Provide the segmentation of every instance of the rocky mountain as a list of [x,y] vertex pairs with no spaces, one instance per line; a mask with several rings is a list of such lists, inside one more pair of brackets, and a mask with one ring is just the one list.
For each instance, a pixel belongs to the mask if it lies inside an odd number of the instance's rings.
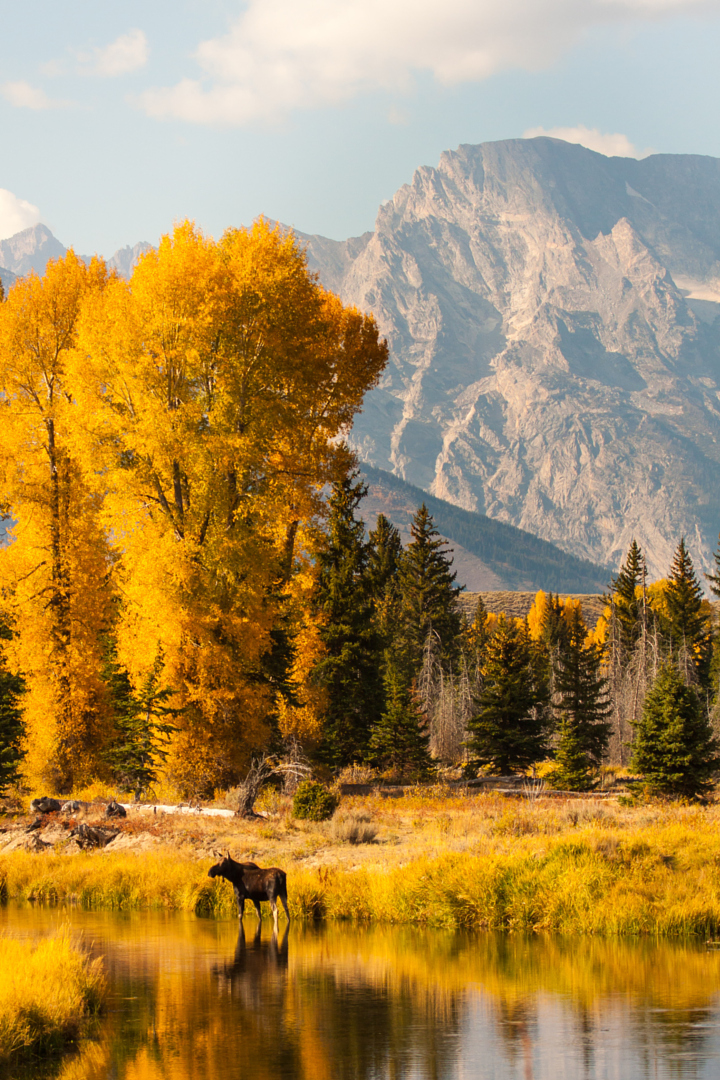
[[361,458],[455,505],[522,528],[584,559],[617,566],[634,535],[645,549],[653,577],[666,573],[676,543],[683,533],[700,567],[707,566],[720,530],[720,160],[690,155],[656,155],[642,160],[611,158],[548,137],[465,146],[443,155],[437,168],[422,167],[379,211],[374,231],[342,243],[307,235],[309,264],[345,301],[374,312],[391,348],[391,362],[380,386],[371,393],[350,437]]
[[0,241],[0,267],[16,276],[21,276],[32,270],[43,274],[47,263],[50,259],[62,257],[65,253],[66,249],[53,235],[45,225],[39,224],[21,231],[10,238]]
[[140,258],[146,251],[152,250],[152,245],[147,242],[139,242],[132,247],[126,246],[120,249],[111,257],[106,261],[109,267],[116,270],[121,277],[129,278],[132,272]]
[[364,464],[361,470],[369,491],[358,509],[368,532],[375,527],[378,515],[382,512],[399,530],[405,546],[411,542],[410,524],[415,513],[423,502],[427,505],[440,535],[447,540],[452,553],[456,583],[472,593],[503,590],[528,590],[533,597],[538,589],[561,593],[591,594],[606,591],[611,577],[609,570],[572,556],[553,545],[517,528],[461,508],[429,494],[391,474]]
[[[48,260],[62,257],[68,250],[52,233],[45,225],[39,224],[24,230],[5,240],[0,241],[0,277],[5,288],[9,287],[17,277],[22,276],[33,270],[40,274],[44,273]],[[140,256],[152,247],[148,242],[141,242],[132,247],[125,247],[119,250],[107,260],[109,266],[117,270],[121,276],[129,277]],[[87,263],[91,256],[81,256]]]

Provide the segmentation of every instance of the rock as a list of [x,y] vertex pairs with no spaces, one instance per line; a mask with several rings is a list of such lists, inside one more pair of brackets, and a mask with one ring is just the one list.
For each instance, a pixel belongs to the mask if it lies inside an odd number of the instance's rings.
[[127,816],[127,812],[123,806],[114,800],[107,805],[105,813],[107,817],[119,817],[124,818]]
[[31,809],[42,814],[57,812],[61,810],[62,805],[60,801],[51,797],[44,796],[31,801]]
[[69,839],[73,840],[84,850],[95,848],[103,848],[115,839],[117,835],[117,830],[91,826],[83,822],[74,828],[69,835]]
[[69,800],[62,804],[61,811],[63,813],[70,814],[74,814],[87,809],[88,804],[85,802],[81,802],[77,800]]
[[32,852],[40,853],[48,851],[52,849],[52,845],[44,842],[36,831],[29,833],[24,829],[20,829],[11,833],[6,833],[4,838],[0,846],[0,850],[6,853],[17,850],[26,850]]
[[144,851],[149,850],[161,843],[160,840],[149,832],[143,832],[136,835],[120,833],[107,845],[104,850],[114,852],[122,850],[127,850]]
[[392,355],[380,385],[367,396],[349,437],[360,458],[454,504],[513,524],[595,563],[617,566],[634,535],[644,549],[652,578],[666,574],[678,538],[684,533],[699,570],[709,565],[720,527],[720,508],[715,481],[720,463],[720,160],[692,155],[655,155],[642,160],[611,158],[554,139],[540,138],[470,145],[442,155],[437,169],[423,167],[379,211],[374,232],[343,242],[307,236],[309,267],[346,302],[374,312]]

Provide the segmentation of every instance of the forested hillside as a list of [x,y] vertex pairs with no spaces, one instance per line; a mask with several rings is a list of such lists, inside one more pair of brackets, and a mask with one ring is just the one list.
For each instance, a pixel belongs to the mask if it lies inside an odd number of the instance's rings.
[[[523,530],[474,512],[465,510],[420,489],[387,472],[362,463],[361,470],[368,483],[369,492],[362,506],[368,526],[373,524],[381,511],[402,531],[409,531],[409,522],[416,509],[424,502],[431,513],[438,531],[453,544],[460,545],[480,563],[474,567],[455,551],[455,562],[461,561],[458,581],[474,591],[483,589],[538,590],[567,593],[593,593],[605,591],[610,578],[610,570],[571,555],[554,545]],[[388,498],[389,494],[396,495],[397,499]]]

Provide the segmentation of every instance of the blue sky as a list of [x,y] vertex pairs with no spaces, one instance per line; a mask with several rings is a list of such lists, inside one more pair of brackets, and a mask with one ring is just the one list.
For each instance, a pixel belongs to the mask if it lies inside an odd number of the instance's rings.
[[0,0],[0,123],[2,127],[0,186],[0,237],[42,219],[62,241],[83,253],[106,253],[144,238],[153,242],[177,220],[188,216],[214,235],[263,213],[300,229],[341,239],[373,228],[377,208],[422,164],[435,165],[442,151],[464,144],[556,130],[597,149],[618,153],[676,152],[720,155],[720,0],[244,0],[127,0],[121,5],[100,0]]

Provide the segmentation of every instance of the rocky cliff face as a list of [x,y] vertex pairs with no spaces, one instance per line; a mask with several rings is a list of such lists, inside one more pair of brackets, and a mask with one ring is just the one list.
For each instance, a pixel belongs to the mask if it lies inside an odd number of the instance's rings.
[[310,264],[345,301],[374,312],[391,346],[391,363],[380,387],[370,395],[351,435],[362,459],[458,505],[519,526],[593,562],[618,565],[634,535],[645,549],[653,576],[664,574],[681,533],[701,566],[707,566],[720,526],[720,161],[707,157],[658,155],[641,161],[607,157],[551,138],[472,145],[444,154],[437,169],[423,168],[379,211],[375,231],[342,243],[306,236]]

